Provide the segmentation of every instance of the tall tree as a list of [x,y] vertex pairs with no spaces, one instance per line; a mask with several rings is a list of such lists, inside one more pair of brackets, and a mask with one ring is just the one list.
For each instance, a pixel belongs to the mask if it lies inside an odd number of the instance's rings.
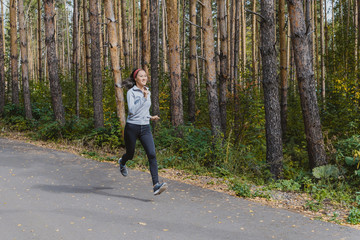
[[303,8],[303,0],[287,0],[291,31],[291,36],[294,54],[300,97],[305,129],[310,167],[312,168],[326,164],[327,164],[326,156],[323,138],[321,129],[321,125],[315,86],[314,75],[312,68],[312,64],[308,39],[308,34],[305,22]]
[[[234,13],[234,28],[233,26],[234,31],[233,42],[232,65],[232,69],[233,73],[232,73],[234,85],[233,83],[234,110],[234,125],[236,126],[240,126],[240,107],[239,96],[238,94],[240,85],[239,82],[239,67],[240,39],[240,35],[241,31],[240,26],[240,21],[241,13],[240,15],[241,2],[239,1],[235,1],[235,6],[233,6],[235,12]],[[239,127],[236,127],[234,132],[237,140],[240,134],[240,130]]]
[[16,4],[16,0],[10,0],[10,34],[11,56],[11,63],[12,95],[12,103],[18,105],[19,103],[19,96],[18,75],[18,56],[17,35],[17,21]]
[[3,27],[3,5],[0,17],[0,117],[4,114],[5,98],[5,63],[4,54]]
[[[257,61],[257,19],[256,19],[257,17],[254,13],[252,16],[252,76],[253,86],[255,87],[257,83],[258,68],[256,67],[258,66]],[[257,1],[253,1],[253,6],[252,11],[255,12],[256,12],[257,6]]]
[[283,139],[285,139],[286,130],[287,126],[287,95],[288,91],[287,70],[287,42],[286,35],[285,8],[285,0],[279,0],[279,24],[280,46],[280,71],[281,93],[281,124]]
[[43,78],[42,60],[42,47],[41,30],[41,0],[38,0],[37,3],[38,18],[37,27],[38,52],[38,73],[39,81],[41,82]]
[[141,39],[141,54],[142,58],[141,59],[141,65],[142,67],[148,75],[149,80],[150,78],[149,71],[150,59],[149,38],[148,23],[149,13],[148,0],[141,0],[141,34],[142,32]]
[[121,1],[121,6],[122,20],[121,25],[122,23],[123,39],[123,48],[125,60],[125,66],[128,67],[130,66],[130,62],[129,45],[129,41],[127,25],[126,5],[126,1],[122,0]]
[[203,24],[204,46],[204,51],[206,79],[206,86],[208,97],[208,101],[210,120],[212,134],[215,136],[219,136],[220,130],[221,130],[220,113],[217,89],[217,81],[215,60],[214,39],[214,34],[212,16],[212,0],[204,0],[203,3],[202,14]]
[[197,0],[190,0],[190,23],[191,21],[190,28],[189,52],[190,58],[190,65],[188,77],[189,78],[188,101],[188,107],[189,121],[193,123],[195,122],[196,110],[195,100],[196,98],[196,81],[197,59],[197,55],[196,38],[197,40],[196,32],[197,32],[195,24],[196,24],[196,6]]
[[73,76],[73,80],[75,84],[76,105],[76,116],[79,117],[80,115],[80,102],[79,95],[80,97],[79,84],[79,44],[78,46],[79,40],[79,15],[78,0],[74,0],[73,7],[73,53],[72,64],[73,72],[72,70]]
[[45,39],[47,50],[47,62],[50,86],[52,103],[55,119],[61,123],[61,124],[65,124],[65,114],[63,105],[62,100],[62,92],[59,78],[58,73],[58,63],[56,53],[55,32],[54,19],[55,15],[54,0],[44,0],[44,12],[45,12],[44,16],[46,39]]
[[[320,38],[321,62],[321,92],[322,100],[325,101],[325,94],[326,96],[325,87],[325,44],[324,25],[324,0],[320,0]],[[351,14],[349,13],[348,13],[349,15]]]
[[167,36],[166,19],[166,1],[164,0],[161,1],[162,9],[162,49],[163,55],[162,60],[163,58],[163,71],[166,73],[168,73],[168,53],[167,40]]
[[84,39],[85,54],[86,66],[85,64],[86,71],[86,75],[87,83],[91,82],[90,81],[91,75],[91,62],[90,43],[90,35],[89,37],[90,32],[89,17],[89,12],[87,6],[87,0],[83,0],[83,19]]
[[151,96],[152,106],[152,115],[160,115],[159,96],[159,90],[158,69],[159,63],[158,65],[159,57],[159,0],[150,0],[150,34],[151,58],[150,60],[151,64],[151,88],[152,92]]
[[107,26],[108,24],[109,41],[111,60],[111,64],[113,72],[114,78],[115,95],[116,99],[117,112],[117,116],[119,119],[122,127],[125,128],[126,119],[125,118],[125,105],[124,94],[122,88],[122,83],[120,66],[119,57],[118,42],[117,35],[118,37],[117,30],[116,21],[114,13],[112,0],[105,0],[104,2],[105,14],[108,21]]
[[100,42],[99,15],[98,8],[98,0],[89,0],[90,25],[91,45],[91,60],[92,76],[93,96],[94,118],[94,122],[95,128],[100,128],[104,126],[103,105],[102,101],[103,99],[102,84],[103,86],[102,79],[101,65]]
[[183,105],[181,83],[181,64],[179,48],[179,33],[178,10],[178,5],[176,0],[166,0],[167,20],[167,25],[169,41],[169,58],[170,76],[171,98],[171,117],[172,125],[176,127],[183,124]]
[[274,0],[263,0],[261,3],[261,14],[263,18],[260,24],[261,38],[261,42],[262,72],[264,94],[265,116],[266,146],[266,160],[275,179],[281,178],[283,160],[281,127],[280,118],[280,109],[278,88],[276,51],[275,46],[276,45],[275,34]]
[[228,71],[228,60],[227,62],[228,54],[228,48],[227,43],[228,39],[227,26],[227,20],[225,0],[217,0],[218,6],[218,17],[220,33],[220,64],[219,87],[219,99],[220,113],[221,129],[224,135],[226,134],[227,116],[226,106],[227,104],[227,93]]
[[32,119],[31,101],[30,98],[29,80],[28,61],[28,50],[27,46],[28,44],[27,40],[26,27],[25,20],[24,7],[23,0],[18,0],[18,7],[19,23],[20,39],[21,61],[22,75],[23,93],[24,101],[25,115],[27,119]]

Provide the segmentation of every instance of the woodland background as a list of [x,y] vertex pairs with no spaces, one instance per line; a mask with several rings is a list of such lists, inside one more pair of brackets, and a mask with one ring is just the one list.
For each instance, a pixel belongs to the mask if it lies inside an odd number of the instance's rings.
[[[160,168],[180,168],[196,173],[210,173],[227,179],[239,196],[251,197],[260,194],[251,190],[251,184],[260,184],[288,191],[308,192],[314,199],[306,206],[316,212],[326,200],[351,209],[348,221],[355,224],[360,222],[360,196],[357,192],[360,181],[359,159],[360,155],[359,116],[359,70],[360,0],[252,0],[201,0],[149,0],[78,0],[70,1],[10,0],[1,2],[0,43],[0,119],[3,130],[26,132],[31,138],[53,141],[66,141],[86,147],[84,154],[99,158],[97,151],[101,149],[116,154],[124,145],[122,134],[126,115],[126,90],[122,88],[122,81],[128,77],[133,68],[142,68],[148,72],[152,96],[152,115],[158,114],[162,120],[153,126]],[[143,151],[139,147],[138,156],[131,164],[147,164]]]

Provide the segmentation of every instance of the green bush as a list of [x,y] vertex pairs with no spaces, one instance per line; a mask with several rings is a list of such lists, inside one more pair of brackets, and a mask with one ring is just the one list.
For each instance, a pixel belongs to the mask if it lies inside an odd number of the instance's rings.
[[347,218],[347,222],[351,224],[355,225],[360,223],[360,209],[355,207],[351,208],[351,209]]

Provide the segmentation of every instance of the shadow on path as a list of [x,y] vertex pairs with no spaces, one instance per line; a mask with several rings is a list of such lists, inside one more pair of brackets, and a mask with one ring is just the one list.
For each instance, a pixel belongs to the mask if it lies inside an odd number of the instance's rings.
[[32,188],[36,188],[44,191],[58,193],[70,193],[91,194],[96,194],[104,196],[122,198],[135,200],[143,202],[152,202],[153,200],[134,197],[130,196],[114,194],[105,192],[104,190],[111,190],[114,188],[108,187],[87,187],[81,186],[61,185],[37,185]]

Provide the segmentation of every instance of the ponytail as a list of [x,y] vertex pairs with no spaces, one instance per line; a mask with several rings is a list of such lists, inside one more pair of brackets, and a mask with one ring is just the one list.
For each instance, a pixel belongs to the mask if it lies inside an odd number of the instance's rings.
[[138,73],[141,69],[134,69],[133,71],[128,78],[123,81],[122,86],[128,90],[129,89],[136,85],[136,83],[135,79]]

